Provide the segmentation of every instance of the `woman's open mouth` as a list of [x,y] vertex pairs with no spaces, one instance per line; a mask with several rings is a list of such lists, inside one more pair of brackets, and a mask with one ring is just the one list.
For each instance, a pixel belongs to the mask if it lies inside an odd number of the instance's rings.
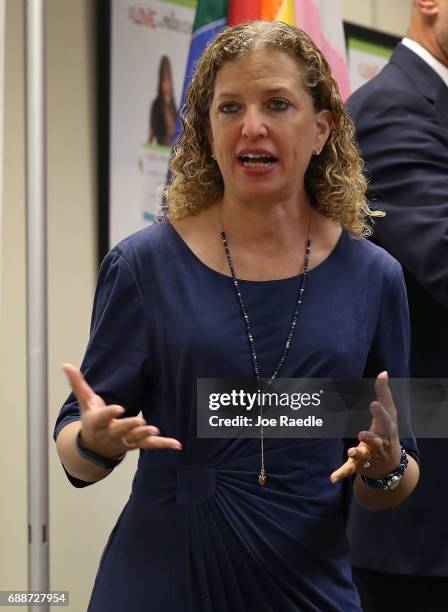
[[261,154],[251,153],[247,153],[240,156],[239,159],[243,165],[245,167],[249,169],[259,169],[268,168],[274,164],[278,160],[275,157]]

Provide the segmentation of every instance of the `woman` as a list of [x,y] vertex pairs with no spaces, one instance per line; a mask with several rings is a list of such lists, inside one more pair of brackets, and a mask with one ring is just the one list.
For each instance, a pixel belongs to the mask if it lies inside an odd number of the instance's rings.
[[[281,23],[253,22],[225,30],[213,41],[198,64],[188,92],[183,131],[171,164],[174,179],[167,191],[169,219],[133,235],[112,250],[102,264],[94,308],[91,338],[82,367],[88,385],[73,366],[65,367],[75,393],[63,407],[55,430],[59,455],[75,487],[104,478],[130,447],[142,449],[131,495],[103,554],[89,610],[262,611],[360,611],[359,599],[352,582],[344,529],[350,480],[345,477],[358,473],[353,488],[361,504],[373,510],[394,506],[409,495],[418,479],[415,442],[406,441],[407,456],[395,435],[375,435],[394,428],[396,421],[385,369],[393,376],[405,376],[408,350],[408,322],[402,275],[398,264],[382,250],[360,237],[368,233],[367,219],[374,214],[366,205],[360,159],[353,142],[353,130],[324,57],[303,32]],[[371,404],[372,426],[349,451],[347,462],[342,439],[197,439],[196,434],[196,382],[198,378],[291,378],[314,377],[356,378],[379,375],[376,385],[379,402]],[[380,490],[371,484],[392,474],[400,484],[393,490]]]
[[159,67],[159,71],[158,94],[151,107],[147,142],[150,144],[155,138],[157,145],[171,146],[173,141],[177,118],[176,106],[174,101],[172,77],[170,59],[166,56],[162,56]]

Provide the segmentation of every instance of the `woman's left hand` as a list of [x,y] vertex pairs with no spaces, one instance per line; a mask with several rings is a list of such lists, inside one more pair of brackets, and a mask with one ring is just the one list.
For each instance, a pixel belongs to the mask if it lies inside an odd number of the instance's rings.
[[359,473],[374,479],[381,479],[396,469],[400,463],[401,451],[397,426],[397,413],[391,392],[388,383],[388,377],[387,372],[381,372],[375,382],[375,390],[377,401],[373,401],[369,408],[373,418],[369,430],[360,432],[358,436],[360,443],[355,447],[348,449],[347,453],[349,458],[343,465],[331,474],[330,478],[331,482],[335,483],[349,476]]

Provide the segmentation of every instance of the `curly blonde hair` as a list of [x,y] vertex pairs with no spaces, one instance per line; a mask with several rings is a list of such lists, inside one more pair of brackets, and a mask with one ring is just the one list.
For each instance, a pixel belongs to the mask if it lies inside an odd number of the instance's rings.
[[327,61],[308,35],[296,27],[279,22],[255,21],[227,28],[215,37],[199,60],[187,91],[186,102],[181,112],[183,130],[170,162],[172,180],[165,192],[168,217],[173,220],[196,213],[222,198],[224,191],[223,179],[216,161],[211,158],[211,150],[204,127],[205,122],[208,118],[217,71],[227,62],[232,61],[256,49],[272,48],[287,53],[298,63],[303,82],[311,95],[315,112],[328,109],[332,114],[333,124],[330,135],[320,155],[312,157],[305,174],[305,187],[311,203],[324,215],[336,221],[356,238],[371,235],[371,217],[381,216],[385,213],[369,209],[366,199],[367,183],[362,173],[363,162],[355,143],[353,123],[344,105]]

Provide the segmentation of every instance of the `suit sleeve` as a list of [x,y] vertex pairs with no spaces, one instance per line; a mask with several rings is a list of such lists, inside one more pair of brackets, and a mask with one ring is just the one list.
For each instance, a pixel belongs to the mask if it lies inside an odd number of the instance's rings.
[[[100,269],[93,309],[89,342],[80,368],[89,384],[100,397],[108,404],[118,404],[126,408],[123,417],[136,416],[148,400],[149,389],[147,372],[148,346],[148,335],[146,331],[144,307],[141,293],[132,268],[116,249],[107,255]],[[73,421],[80,419],[79,407],[75,397],[70,393],[57,418],[53,436],[55,440],[63,427]],[[66,474],[74,486],[86,486],[79,481]]]
[[420,94],[414,94],[394,88],[387,92],[383,90],[373,91],[359,105],[355,97],[347,104],[356,124],[358,142],[366,164],[366,172],[369,183],[369,199],[372,206],[386,211],[386,218],[376,220],[374,238],[401,263],[406,270],[441,305],[448,308],[448,131],[438,118],[434,105]]

